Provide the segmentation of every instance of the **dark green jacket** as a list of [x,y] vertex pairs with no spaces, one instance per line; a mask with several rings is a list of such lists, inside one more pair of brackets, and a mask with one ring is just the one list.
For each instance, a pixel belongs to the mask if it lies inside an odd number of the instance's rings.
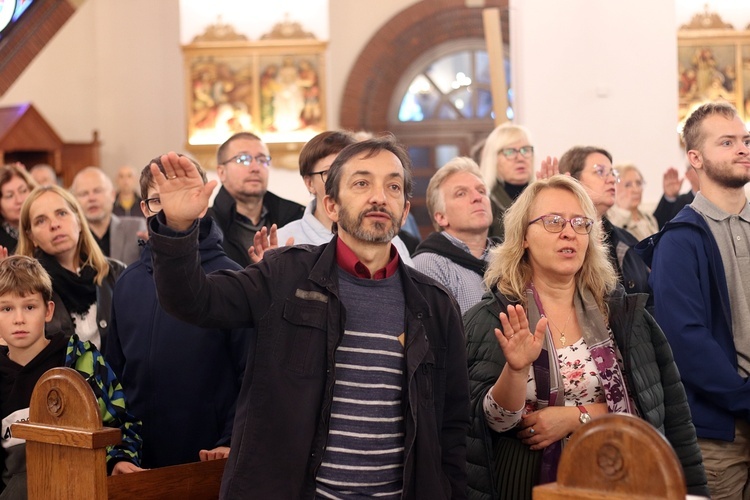
[[[627,384],[640,416],[664,435],[673,447],[683,467],[689,494],[709,496],[702,459],[684,389],[668,343],[662,331],[645,309],[646,295],[626,295],[619,287],[609,299],[610,325],[623,358],[624,368]],[[494,335],[494,328],[500,328],[498,315],[510,302],[505,297],[488,293],[481,301],[464,315],[469,371],[472,421],[467,440],[467,470],[469,485],[469,498],[480,499],[498,498],[492,484],[491,473],[494,469],[492,442],[499,435],[486,426],[482,406],[484,395],[496,381],[505,363],[505,359]]]
[[489,229],[488,237],[497,237],[504,241],[504,213],[514,201],[506,191],[503,183],[496,181],[490,193],[490,197],[493,221]]

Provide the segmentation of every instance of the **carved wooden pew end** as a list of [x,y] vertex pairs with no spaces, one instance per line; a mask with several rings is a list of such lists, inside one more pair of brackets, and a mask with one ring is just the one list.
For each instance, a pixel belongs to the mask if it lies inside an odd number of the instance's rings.
[[677,457],[668,441],[648,423],[632,415],[610,414],[594,420],[574,433],[563,451],[558,469],[557,482],[536,487],[532,490],[534,500],[568,500],[618,499],[637,499],[656,498],[686,500],[686,488],[683,470]]
[[129,474],[107,477],[105,447],[121,442],[121,431],[117,429],[103,427],[98,403],[89,385],[79,373],[69,368],[54,368],[45,373],[37,383],[32,394],[29,412],[29,422],[11,425],[13,435],[26,441],[28,498],[49,500],[74,498],[111,499],[201,499],[218,498],[221,480],[226,459],[167,467]]

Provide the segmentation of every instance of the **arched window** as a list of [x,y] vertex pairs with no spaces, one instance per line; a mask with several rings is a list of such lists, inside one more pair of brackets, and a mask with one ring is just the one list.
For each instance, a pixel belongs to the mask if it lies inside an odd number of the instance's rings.
[[[398,109],[398,122],[418,122],[434,120],[451,120],[494,119],[492,101],[488,54],[484,48],[467,48],[444,55],[438,59],[430,62],[409,84]],[[506,73],[508,80],[505,85],[509,88],[509,65],[506,58]],[[510,120],[513,115],[512,107],[508,106],[507,114]],[[509,103],[513,94],[509,89]]]
[[[485,138],[494,127],[494,118],[488,57],[484,39],[464,39],[447,42],[424,53],[405,71],[395,89],[389,108],[389,128],[408,148],[413,163],[415,184],[412,210],[424,236],[431,231],[432,227],[425,200],[427,184],[434,171],[455,156],[469,156],[473,146]],[[511,120],[513,116],[509,61],[506,57],[505,67],[509,106],[506,113]]]

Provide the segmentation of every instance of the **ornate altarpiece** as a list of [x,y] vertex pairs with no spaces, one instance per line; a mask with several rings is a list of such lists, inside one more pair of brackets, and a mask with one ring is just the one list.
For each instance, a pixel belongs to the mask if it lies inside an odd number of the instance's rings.
[[274,165],[297,169],[297,157],[302,145],[319,132],[326,130],[325,73],[325,51],[327,43],[316,39],[311,33],[305,32],[301,25],[287,18],[258,40],[252,41],[229,25],[219,20],[193,39],[192,43],[183,46],[187,103],[187,149],[202,165],[215,166],[215,148],[234,133],[240,131],[250,131],[260,136],[269,146]]
[[679,120],[681,121],[696,107],[703,102],[714,100],[725,100],[733,104],[745,121],[750,121],[750,24],[743,30],[737,30],[729,23],[724,22],[718,14],[710,12],[707,5],[705,11],[695,15],[689,23],[680,27],[678,34],[678,77],[679,99]]

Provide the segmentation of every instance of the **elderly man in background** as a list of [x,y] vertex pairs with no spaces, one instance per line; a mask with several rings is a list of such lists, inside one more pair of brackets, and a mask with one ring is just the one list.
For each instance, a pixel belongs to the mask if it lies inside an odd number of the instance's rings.
[[416,269],[440,282],[454,295],[463,313],[479,301],[486,290],[482,280],[489,258],[489,251],[496,242],[487,237],[492,220],[492,209],[486,186],[476,163],[468,157],[458,157],[451,160],[434,174],[427,188],[427,206],[436,232],[431,234],[418,246],[413,259]]
[[76,174],[71,187],[71,191],[81,205],[94,237],[105,255],[128,264],[136,261],[140,256],[139,239],[139,233],[145,233],[146,227],[144,217],[121,217],[113,214],[113,207],[115,196],[113,185],[110,179],[99,167],[85,167]]

